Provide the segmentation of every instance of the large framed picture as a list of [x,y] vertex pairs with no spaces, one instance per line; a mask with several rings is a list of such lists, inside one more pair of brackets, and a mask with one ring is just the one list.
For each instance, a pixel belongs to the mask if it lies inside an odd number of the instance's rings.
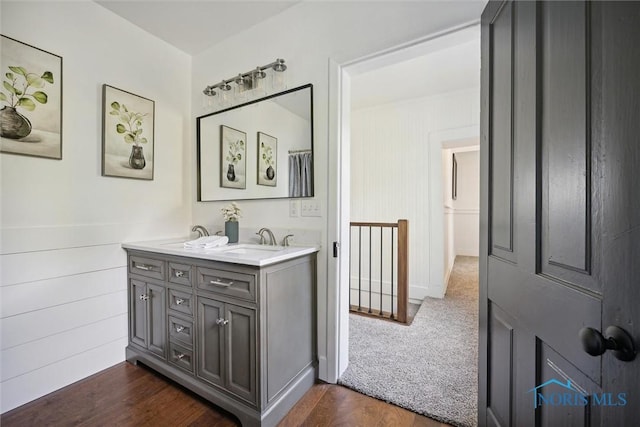
[[0,90],[0,152],[62,160],[62,57],[3,35],[0,41],[0,68],[2,72],[3,83]]
[[104,84],[103,91],[102,167],[102,176],[152,180],[154,176],[154,144],[155,105],[154,101],[114,87]]
[[262,132],[258,132],[258,154],[257,177],[257,185],[271,186],[273,187],[277,186],[277,138],[274,137]]
[[220,129],[221,150],[220,157],[221,162],[220,167],[220,186],[225,188],[246,189],[246,133],[221,124]]

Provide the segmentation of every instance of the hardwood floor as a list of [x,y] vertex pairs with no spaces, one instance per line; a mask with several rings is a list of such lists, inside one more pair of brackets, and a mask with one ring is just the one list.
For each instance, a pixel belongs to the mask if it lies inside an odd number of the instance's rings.
[[[201,426],[215,427],[238,426],[237,420],[232,416],[155,372],[140,365],[136,366],[124,362],[4,414],[0,418],[2,427],[47,426]],[[279,427],[310,426],[385,426],[444,427],[449,426],[337,385],[317,384],[304,396],[282,421]]]

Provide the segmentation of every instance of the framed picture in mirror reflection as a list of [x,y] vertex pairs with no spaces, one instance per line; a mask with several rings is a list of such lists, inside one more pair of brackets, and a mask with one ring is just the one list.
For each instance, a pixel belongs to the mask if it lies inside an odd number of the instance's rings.
[[273,187],[277,186],[277,138],[274,137],[262,132],[258,132],[257,140],[258,150],[257,181],[258,185],[272,186]]
[[246,133],[236,129],[221,124],[220,129],[221,165],[220,170],[221,174],[220,179],[220,186],[225,188],[246,189]]

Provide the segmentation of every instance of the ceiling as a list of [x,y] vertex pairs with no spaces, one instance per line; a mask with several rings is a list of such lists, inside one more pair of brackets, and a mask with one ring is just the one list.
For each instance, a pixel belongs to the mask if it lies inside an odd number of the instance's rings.
[[[414,57],[402,60],[355,75],[352,79],[351,86],[352,91],[351,100],[353,109],[363,108],[472,88],[480,88],[480,35],[479,28],[473,27],[459,32],[451,36],[445,36],[438,39],[437,46],[425,46],[422,53],[417,52]],[[426,45],[435,43],[426,41]]]
[[271,17],[300,2],[300,0],[277,1],[265,0],[260,1],[200,0],[143,1],[139,0],[122,1],[116,0],[94,0],[99,4],[139,27],[183,51],[191,55],[195,55],[223,40],[247,29]]
[[[480,53],[480,41],[479,28],[475,26],[423,43],[415,48],[406,49],[391,59],[383,59],[377,63],[366,65],[355,74],[352,81],[352,107],[356,109],[475,87],[479,87]],[[210,47],[263,21],[268,19],[301,2],[303,0],[167,0],[93,0],[99,4],[144,30],[161,39],[190,55],[196,55]]]

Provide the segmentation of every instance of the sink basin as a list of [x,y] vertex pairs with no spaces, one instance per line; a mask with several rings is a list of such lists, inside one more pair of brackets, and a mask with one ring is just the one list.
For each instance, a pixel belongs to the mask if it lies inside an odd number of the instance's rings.
[[221,250],[226,254],[251,255],[264,255],[269,253],[281,251],[285,247],[277,246],[256,245],[252,244],[241,244],[230,248]]

